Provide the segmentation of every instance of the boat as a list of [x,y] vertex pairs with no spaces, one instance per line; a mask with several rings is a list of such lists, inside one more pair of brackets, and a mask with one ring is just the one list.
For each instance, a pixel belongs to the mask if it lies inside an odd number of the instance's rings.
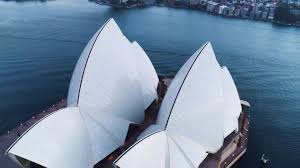
[[263,168],[268,166],[269,160],[268,156],[267,156],[264,154],[263,154],[260,161],[261,167]]
[[70,168],[110,167],[131,168],[150,167],[164,168],[195,167],[231,167],[246,151],[249,132],[249,121],[247,110],[250,106],[248,102],[240,100],[236,86],[227,67],[219,65],[210,42],[206,43],[194,53],[180,69],[174,78],[166,77],[157,73],[149,58],[141,46],[135,41],[131,42],[125,37],[114,20],[110,18],[93,36],[81,54],[75,68],[70,82],[67,100],[60,108],[54,109],[31,126],[7,149],[6,153],[15,163],[24,168],[40,168],[44,167],[55,168],[59,167]]

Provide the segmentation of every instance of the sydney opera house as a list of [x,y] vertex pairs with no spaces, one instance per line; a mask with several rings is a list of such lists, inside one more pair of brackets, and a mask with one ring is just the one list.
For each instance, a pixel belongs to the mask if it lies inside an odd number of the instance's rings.
[[14,142],[7,150],[6,154],[21,167],[26,168],[44,167],[55,168],[85,168],[100,167],[133,168],[207,168],[230,167],[246,152],[249,122],[246,109],[251,105],[245,101],[241,101],[235,84],[227,67],[221,67],[216,58],[211,44],[208,42],[195,52],[180,69],[173,79],[166,78],[157,74],[150,60],[145,52],[137,42],[131,42],[124,36],[114,20],[110,19],[96,32],[83,51],[74,70],[70,84],[67,100],[67,106],[48,115],[33,125]]

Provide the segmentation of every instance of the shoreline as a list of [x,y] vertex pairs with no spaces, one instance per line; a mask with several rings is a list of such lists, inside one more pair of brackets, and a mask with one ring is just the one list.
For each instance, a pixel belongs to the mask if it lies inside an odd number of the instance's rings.
[[99,5],[104,5],[119,9],[127,9],[140,8],[155,7],[159,7],[172,8],[177,9],[175,8],[181,9],[194,10],[212,15],[218,16],[226,18],[234,19],[249,20],[266,22],[274,24],[279,26],[294,27],[300,27],[300,24],[292,23],[286,23],[279,21],[274,21],[276,20],[265,18],[267,19],[253,17],[247,16],[238,16],[232,15],[232,16],[220,14],[212,12],[210,12],[205,9],[199,8],[201,7],[196,7],[184,5],[178,6],[180,5],[157,4],[159,3],[149,4],[132,4],[127,5],[113,4],[109,3],[109,1],[97,0],[92,0],[89,2],[93,2]]

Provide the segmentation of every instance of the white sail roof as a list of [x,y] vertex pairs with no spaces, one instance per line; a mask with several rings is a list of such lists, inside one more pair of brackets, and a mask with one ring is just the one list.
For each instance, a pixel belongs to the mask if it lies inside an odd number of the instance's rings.
[[13,157],[15,155],[26,159],[36,163],[43,166],[52,168],[57,167],[68,167],[72,168],[93,167],[94,164],[93,157],[92,147],[90,143],[88,134],[85,125],[78,108],[76,107],[72,107],[59,110],[51,114],[43,119],[32,127],[17,140],[11,147],[8,151],[8,154]]
[[166,127],[167,122],[169,118],[169,115],[172,109],[174,102],[182,84],[183,84],[184,80],[193,64],[199,54],[202,50],[203,46],[195,52],[186,62],[179,70],[176,75],[173,79],[169,87],[168,88],[167,92],[164,97],[158,114],[156,123],[155,125],[151,125],[144,131],[142,133],[139,137],[139,139],[141,139],[150,134],[157,131],[161,131],[165,129]]
[[157,91],[156,91],[159,80],[156,72],[151,61],[145,52],[142,48],[137,42],[133,42],[132,44],[132,48],[136,54],[135,53],[136,59],[136,63],[139,74],[139,79],[142,86],[142,92],[144,96],[144,100],[145,108],[147,108],[153,101],[153,100],[157,98]]
[[[149,136],[139,141],[133,145],[133,147],[128,150],[119,158],[115,160],[114,164],[122,168],[154,168],[152,167],[159,168],[194,168],[199,166],[193,164],[189,157],[190,153],[186,153],[182,148],[181,144],[179,144],[169,136],[166,131],[160,131]],[[187,151],[192,153],[197,150],[197,158],[201,163],[205,159],[208,154],[202,149],[196,148],[198,149],[194,149]],[[142,150],[144,154],[140,154]]]
[[224,137],[226,137],[231,133],[236,130],[238,130],[238,118],[242,110],[239,95],[233,79],[227,67],[223,67],[222,69],[223,91],[225,104],[224,109],[224,125],[223,129],[224,133]]
[[101,120],[91,117],[88,113],[80,112],[80,108],[76,107],[69,107],[57,111],[43,119],[30,129],[8,149],[7,153],[11,156],[11,158],[15,161],[14,155],[21,157],[36,163],[45,167],[53,168],[58,167],[73,168],[92,167],[123,144],[127,134],[129,122],[117,118],[104,115],[101,116]]
[[[91,116],[98,115],[97,113],[109,113],[123,119],[138,123],[143,120],[144,103],[143,99],[149,99],[149,97],[144,97],[143,92],[144,86],[140,79],[139,69],[137,69],[138,63],[136,60],[138,53],[133,49],[132,45],[122,33],[113,19],[111,19],[97,32],[96,38],[91,39],[95,41],[90,41],[80,58],[75,68],[70,85],[68,99],[68,106],[79,106],[82,111],[88,112]],[[151,92],[156,93],[156,87],[144,88],[153,91]],[[151,80],[153,76],[149,76],[149,80]],[[143,54],[139,57],[145,57]],[[140,59],[141,61],[145,61],[145,59]],[[94,43],[91,47],[90,43]],[[151,66],[146,66],[145,69]]]
[[[155,70],[151,62],[145,52],[136,42],[130,43],[127,38],[123,35],[121,31],[113,19],[111,19],[100,28],[87,45],[79,59],[74,71],[70,84],[68,95],[68,106],[78,106],[85,111],[89,111],[89,113],[110,113],[124,119],[139,123],[143,117],[141,111],[147,108],[157,96],[156,90],[158,83],[158,78]],[[133,101],[136,105],[132,106]]]
[[[166,160],[168,160],[169,155],[168,150],[168,145],[167,138],[164,131],[159,133],[154,134],[148,138],[144,139],[143,140],[138,142],[133,145],[134,147],[126,151],[124,155],[118,161],[116,165],[121,166],[119,167],[142,168],[140,167],[147,168],[165,168],[167,163]],[[146,154],[141,154],[142,150]]]
[[[206,43],[203,47],[198,50],[182,67],[176,75],[171,84],[163,100],[156,125],[150,127],[140,137],[140,142],[132,147],[114,162],[121,168],[130,168],[147,166],[156,163],[160,163],[160,167],[165,168],[172,167],[198,167],[208,154],[217,152],[222,147],[224,138],[223,134],[224,112],[224,100],[221,68],[217,61],[210,43]],[[150,132],[160,130],[156,127],[160,127],[161,132],[152,135]],[[160,147],[157,151],[155,145],[162,145],[167,143],[166,147]],[[167,157],[162,157],[163,153],[167,153]],[[162,152],[163,149],[168,152]]]
[[[153,134],[139,141],[133,145],[133,147],[128,150],[113,163],[121,168],[155,168],[193,168],[198,166],[194,166],[192,162],[186,154],[190,154],[184,152],[181,146],[183,144],[179,144],[175,141],[168,135],[166,131],[162,131]],[[202,162],[208,154],[202,149],[202,153],[197,152],[197,159],[201,159]],[[144,154],[140,154],[142,150]],[[194,150],[190,152],[196,151]]]
[[[206,43],[203,47],[198,50],[183,66],[172,82],[170,87],[167,92],[159,112],[159,117],[168,115],[168,120],[163,123],[158,123],[166,125],[166,130],[170,132],[175,132],[180,135],[190,139],[200,144],[210,152],[217,152],[223,143],[223,108],[224,104],[221,74],[220,67],[215,57],[212,47],[210,43]],[[208,135],[207,132],[211,132]]]
[[[144,117],[144,110],[154,101],[157,96],[156,90],[158,82],[158,78],[154,68],[146,54],[143,50],[136,42],[132,43],[124,36],[113,19],[110,19],[100,28],[87,45],[79,59],[75,68],[70,84],[67,104],[68,108],[57,112],[39,123],[32,129],[27,132],[20,140],[16,142],[8,152],[22,157],[47,167],[73,167],[91,167],[100,161],[124,143],[130,123],[139,123],[143,121]],[[72,122],[70,127],[65,128],[63,124],[71,118]],[[66,131],[62,131],[63,134],[57,133],[57,137],[52,138],[58,130],[57,126]],[[42,152],[46,155],[38,155],[38,152]],[[83,137],[76,138],[79,133]],[[85,157],[79,158],[83,153]],[[63,142],[57,142],[59,138]],[[38,144],[29,145],[34,142]],[[73,133],[78,130],[78,134]],[[66,115],[70,115],[69,119]]]
[[[78,106],[83,113],[84,118],[86,121],[86,125],[91,136],[90,138],[93,144],[97,144],[94,149],[101,152],[96,160],[101,160],[111,152],[118,146],[122,145],[126,137],[128,129],[130,123],[140,123],[144,118],[144,110],[154,101],[157,96],[156,90],[158,82],[158,78],[154,68],[148,57],[142,48],[135,42],[131,43],[123,34],[113,19],[111,19],[103,25],[90,41],[84,50],[75,68],[70,85],[68,97],[68,106]],[[103,131],[108,133],[110,136],[106,138],[101,135]]]
[[156,123],[161,126],[162,131],[164,129],[165,129],[166,124],[173,105],[180,88],[190,68],[193,64],[194,61],[197,57],[202,48],[200,48],[195,54],[190,57],[187,61],[180,69],[172,81],[164,97],[158,114],[157,121]]

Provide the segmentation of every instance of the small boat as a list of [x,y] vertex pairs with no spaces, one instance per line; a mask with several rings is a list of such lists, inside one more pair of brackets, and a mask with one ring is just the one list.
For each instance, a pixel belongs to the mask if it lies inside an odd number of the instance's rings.
[[266,167],[267,166],[269,161],[269,157],[264,154],[263,154],[261,158],[260,164],[261,162],[261,167]]

